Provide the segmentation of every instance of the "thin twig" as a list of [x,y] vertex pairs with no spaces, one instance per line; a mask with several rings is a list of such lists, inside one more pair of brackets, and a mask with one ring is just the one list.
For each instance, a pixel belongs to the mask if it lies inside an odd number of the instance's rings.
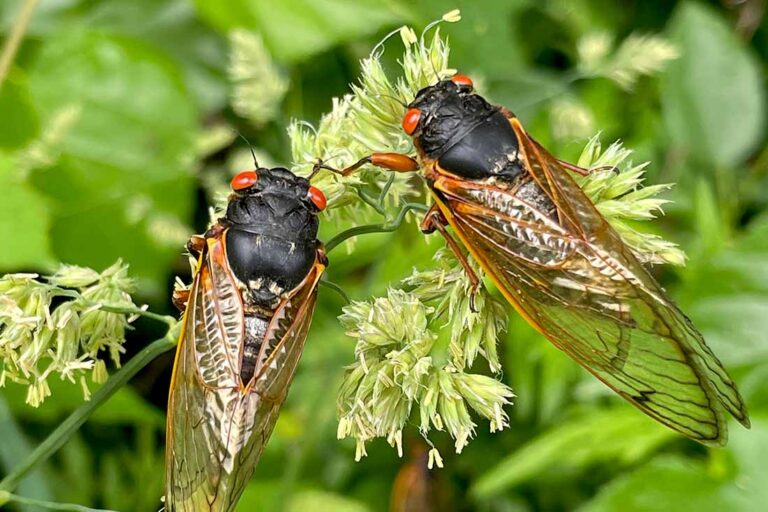
[[91,400],[84,403],[74,411],[41,443],[0,482],[0,490],[12,491],[27,474],[61,448],[90,416],[137,373],[158,356],[175,347],[182,323],[178,322],[170,328],[164,337],[153,342],[131,359],[120,369],[112,375],[93,395]]
[[38,2],[38,0],[25,0],[19,13],[18,17],[14,23],[11,33],[6,41],[0,56],[0,90],[2,90],[2,86],[6,77],[17,52],[19,46],[23,38]]

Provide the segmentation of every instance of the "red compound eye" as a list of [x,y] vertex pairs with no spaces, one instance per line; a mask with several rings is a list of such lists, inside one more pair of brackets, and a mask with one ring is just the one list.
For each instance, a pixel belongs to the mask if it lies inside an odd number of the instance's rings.
[[258,174],[254,171],[243,171],[236,175],[231,181],[231,188],[236,191],[243,190],[250,187],[256,183],[258,179]]
[[416,108],[410,108],[406,113],[404,117],[402,122],[402,126],[405,132],[409,135],[413,134],[417,127],[421,114],[420,110]]
[[473,84],[472,80],[466,75],[457,74],[452,77],[451,81],[458,85],[462,86],[466,86],[472,88]]
[[326,208],[327,202],[326,198],[322,191],[314,186],[310,186],[308,192],[308,197],[317,208],[322,211]]

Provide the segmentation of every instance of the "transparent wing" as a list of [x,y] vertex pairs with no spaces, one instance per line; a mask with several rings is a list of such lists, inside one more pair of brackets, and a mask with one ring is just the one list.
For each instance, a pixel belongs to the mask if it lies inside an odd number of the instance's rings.
[[177,352],[169,399],[166,464],[166,507],[170,512],[233,511],[236,502],[250,478],[273,428],[303,347],[313,311],[317,279],[324,268],[317,264],[304,281],[280,306],[265,328],[267,335],[278,336],[274,346],[287,348],[281,359],[271,359],[275,364],[267,378],[279,380],[283,387],[266,383],[259,389],[243,385],[240,380],[239,369],[243,338],[243,308],[237,286],[227,266],[223,238],[211,238],[201,256],[184,317],[184,325]]
[[455,231],[509,301],[545,337],[643,412],[682,434],[707,444],[724,444],[727,439],[726,410],[748,427],[749,423],[745,405],[729,375],[692,324],[629,250],[562,166],[552,156],[534,146],[516,120],[512,119],[527,166],[540,191],[555,207],[555,212],[547,211],[503,188],[441,176],[434,183],[440,206]]

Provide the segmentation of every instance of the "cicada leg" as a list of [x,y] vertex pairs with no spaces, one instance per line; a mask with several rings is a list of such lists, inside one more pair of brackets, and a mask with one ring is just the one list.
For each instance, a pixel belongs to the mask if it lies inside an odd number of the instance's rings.
[[323,169],[338,173],[344,176],[350,175],[364,165],[369,164],[382,168],[396,172],[412,172],[419,169],[419,164],[415,159],[407,155],[396,153],[380,153],[373,153],[362,158],[353,164],[342,169],[338,169],[325,165],[322,161],[318,161],[313,168],[312,176],[319,170]]
[[[205,246],[205,237],[198,235],[192,235],[186,245],[187,250],[195,259],[199,258]],[[174,289],[172,295],[172,302],[176,308],[181,311],[185,311],[189,299],[190,293],[190,289]]]
[[[615,174],[618,174],[619,172],[618,168],[614,166],[601,166],[589,169],[586,169],[571,163],[558,159],[556,159],[558,163],[568,170],[582,176],[587,176],[593,173],[603,171],[609,170]],[[540,147],[538,143],[534,141],[536,145]]]
[[205,246],[205,237],[198,235],[193,235],[187,243],[186,247],[189,253],[196,257],[200,255]]
[[449,248],[454,254],[459,261],[468,277],[471,286],[470,295],[470,308],[473,312],[477,312],[475,305],[475,297],[479,289],[481,282],[479,278],[470,265],[465,255],[460,246],[452,236],[448,232],[446,228],[448,224],[443,214],[434,203],[427,212],[420,225],[420,230],[425,234],[430,234],[437,230],[443,236]]
[[190,289],[175,289],[172,294],[172,301],[174,306],[181,311],[185,311],[190,295]]

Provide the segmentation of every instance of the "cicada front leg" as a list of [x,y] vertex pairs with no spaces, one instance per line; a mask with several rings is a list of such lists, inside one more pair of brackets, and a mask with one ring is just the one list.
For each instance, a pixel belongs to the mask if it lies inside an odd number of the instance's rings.
[[430,234],[437,231],[442,235],[448,246],[462,266],[470,282],[470,308],[473,312],[477,312],[475,305],[475,297],[480,287],[481,281],[470,265],[466,256],[457,242],[448,232],[446,228],[448,224],[443,214],[437,206],[433,204],[427,212],[420,225],[420,230],[425,234]]
[[327,170],[346,176],[350,175],[364,165],[369,164],[394,172],[412,172],[419,169],[419,164],[415,159],[407,155],[398,153],[388,153],[380,152],[378,153],[373,153],[362,158],[353,164],[341,169],[339,169],[325,165],[321,160],[317,162],[314,167],[311,176],[321,169]]
[[191,255],[195,257],[199,257],[201,253],[205,246],[205,237],[200,235],[192,235],[187,243],[186,247],[188,251]]
[[[192,235],[186,245],[187,250],[190,255],[198,260],[205,246],[205,237],[200,235]],[[183,288],[177,288],[173,290],[172,297],[172,301],[174,306],[181,311],[185,311],[190,295],[190,290]]]

